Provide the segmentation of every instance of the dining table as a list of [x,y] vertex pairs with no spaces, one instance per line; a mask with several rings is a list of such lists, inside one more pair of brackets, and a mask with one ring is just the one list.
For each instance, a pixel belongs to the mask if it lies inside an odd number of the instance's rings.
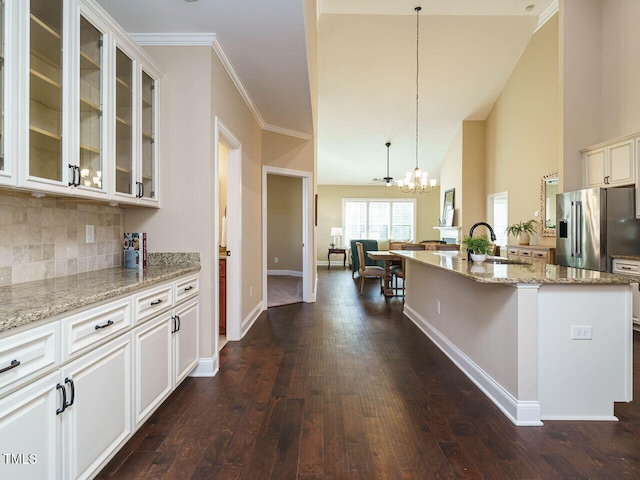
[[371,259],[385,262],[385,272],[384,289],[383,289],[385,297],[393,297],[396,293],[396,289],[393,287],[392,282],[393,276],[391,272],[391,267],[394,263],[400,262],[403,258],[390,251],[368,251],[367,254]]

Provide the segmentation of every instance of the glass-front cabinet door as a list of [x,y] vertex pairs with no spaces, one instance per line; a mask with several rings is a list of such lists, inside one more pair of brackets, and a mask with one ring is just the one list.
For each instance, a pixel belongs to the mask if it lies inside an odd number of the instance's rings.
[[28,178],[34,177],[52,182],[62,183],[68,177],[73,177],[75,170],[70,166],[71,175],[63,171],[62,134],[63,117],[62,113],[63,93],[63,0],[30,0],[29,25],[29,43],[30,47],[29,64],[29,147]]
[[78,161],[80,172],[80,188],[103,190],[104,157],[103,152],[103,94],[104,90],[103,81],[103,33],[82,15],[80,19],[79,82],[79,130]]
[[115,193],[127,196],[136,196],[135,186],[135,167],[133,151],[133,132],[134,118],[133,101],[134,63],[132,59],[119,48],[116,48],[115,75],[115,102],[116,106],[115,121]]
[[141,189],[139,193],[139,197],[147,200],[157,200],[156,147],[156,98],[155,94],[156,88],[156,81],[148,74],[143,69],[141,82],[141,133],[140,138],[141,146],[140,169],[141,173],[140,177]]

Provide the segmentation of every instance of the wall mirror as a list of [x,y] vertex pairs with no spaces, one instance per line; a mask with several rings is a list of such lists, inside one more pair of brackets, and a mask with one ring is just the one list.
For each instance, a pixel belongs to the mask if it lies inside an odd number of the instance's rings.
[[540,235],[547,237],[556,236],[556,195],[558,192],[559,181],[557,172],[553,172],[543,176],[541,182],[541,197],[540,220],[541,226]]
[[455,189],[451,188],[453,189],[446,190],[444,195],[443,208],[441,222],[441,227],[449,227],[453,226],[455,204],[454,203],[454,197]]

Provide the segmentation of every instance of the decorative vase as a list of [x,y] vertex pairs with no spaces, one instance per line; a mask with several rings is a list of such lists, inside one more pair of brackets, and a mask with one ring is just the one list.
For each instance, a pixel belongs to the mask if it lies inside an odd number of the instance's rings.
[[479,254],[471,253],[471,258],[473,262],[475,262],[479,263],[484,262],[487,258],[487,254]]
[[519,236],[519,245],[529,245],[530,241],[530,234],[526,232],[522,232]]

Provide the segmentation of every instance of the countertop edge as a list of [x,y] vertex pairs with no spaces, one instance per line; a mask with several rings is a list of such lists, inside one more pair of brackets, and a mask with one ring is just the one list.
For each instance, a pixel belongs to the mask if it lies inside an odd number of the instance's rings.
[[[44,308],[37,307],[25,313],[20,313],[14,316],[3,319],[0,329],[0,333],[5,333],[13,329],[20,327],[52,317],[60,315],[73,310],[79,309],[114,298],[128,294],[187,275],[201,271],[201,265],[176,265],[175,270],[156,275],[150,278],[143,278],[138,282],[132,284],[116,286],[112,288],[108,288],[99,293],[84,296],[80,296],[69,302],[53,303]],[[94,271],[98,275],[100,271]]]

